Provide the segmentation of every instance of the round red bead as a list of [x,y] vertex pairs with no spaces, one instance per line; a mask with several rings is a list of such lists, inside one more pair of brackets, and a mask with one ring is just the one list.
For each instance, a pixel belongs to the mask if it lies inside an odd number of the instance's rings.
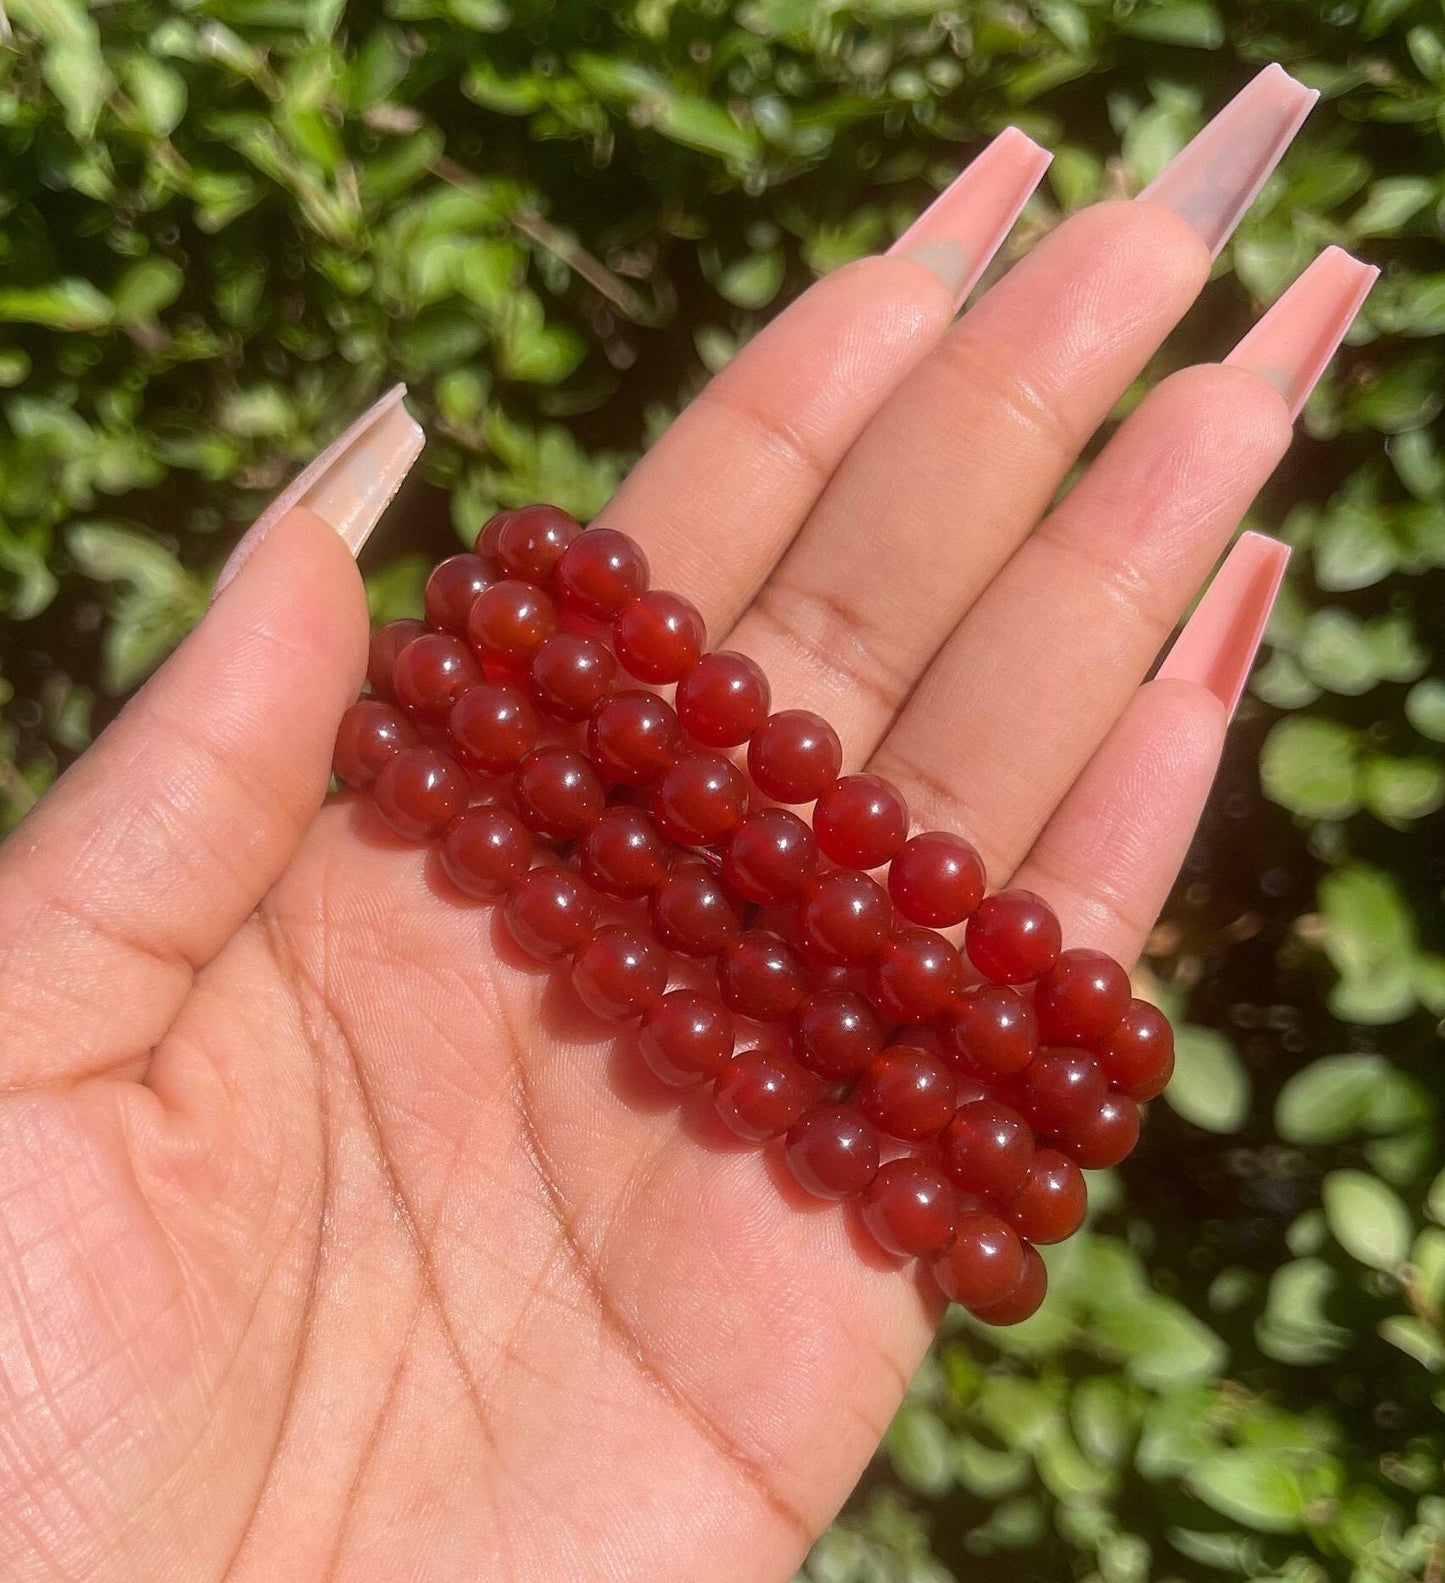
[[1050,969],[1038,980],[1034,1001],[1042,1039],[1050,1044],[1096,1044],[1121,1020],[1130,1005],[1129,977],[1117,961],[1100,951],[1078,948],[1064,951]]
[[1096,1060],[1085,1052],[1065,1047],[1042,1049],[1019,1079],[1020,1106],[1039,1130],[1059,1138],[1071,1138],[1076,1127],[1094,1116],[1106,1098],[1107,1087],[1103,1072]]
[[499,546],[501,530],[514,514],[509,508],[496,513],[487,520],[479,531],[474,544],[474,550],[477,555],[492,565],[497,565],[497,554]]
[[797,1009],[794,1030],[794,1043],[800,1063],[826,1080],[835,1082],[855,1078],[881,1050],[883,1031],[875,1010],[864,997],[844,987],[829,987],[814,992]]
[[555,567],[555,585],[565,607],[597,620],[610,620],[646,590],[650,575],[647,559],[639,546],[624,534],[608,528],[591,528],[570,542]]
[[962,1190],[1004,1204],[1024,1186],[1035,1155],[1034,1135],[1024,1118],[1011,1108],[991,1099],[977,1099],[961,1105],[942,1133],[940,1141],[940,1162],[947,1173]]
[[471,607],[477,596],[496,580],[487,562],[475,554],[458,554],[441,561],[429,575],[424,592],[424,608],[427,621],[435,628],[462,638],[466,638]]
[[802,710],[786,710],[773,714],[754,732],[748,747],[748,770],[761,793],[777,802],[795,804],[813,802],[837,778],[842,762],[841,742],[832,726],[818,714]]
[[859,774],[837,779],[820,794],[813,812],[813,825],[820,849],[830,860],[848,868],[870,870],[888,862],[902,847],[907,835],[908,811],[901,794],[890,783],[875,775]]
[[762,1049],[749,1049],[738,1053],[721,1072],[714,1088],[714,1102],[718,1115],[733,1133],[748,1141],[761,1142],[783,1135],[813,1100],[816,1084],[784,1055]]
[[530,666],[530,683],[533,696],[542,709],[554,718],[573,723],[587,719],[612,692],[617,676],[616,663],[610,651],[596,639],[580,633],[561,632],[543,641],[533,655]]
[[893,913],[886,893],[871,877],[845,869],[823,873],[807,888],[798,914],[803,943],[809,952],[824,962],[839,964],[863,963],[881,954],[888,942]]
[[1100,1060],[1109,1082],[1129,1098],[1142,1102],[1158,1096],[1166,1087],[1174,1067],[1174,1043],[1172,1029],[1163,1014],[1150,1003],[1136,999],[1131,1002],[1118,1023],[1110,1030],[1097,1047]]
[[1133,1151],[1140,1133],[1140,1113],[1136,1103],[1123,1094],[1109,1094],[1092,1115],[1075,1122],[1068,1135],[1060,1138],[1059,1147],[1081,1167],[1087,1169],[1102,1169],[1119,1164]]
[[618,660],[634,677],[659,686],[679,681],[700,662],[706,642],[706,629],[701,615],[691,602],[669,592],[654,590],[642,594],[622,610],[614,626],[613,643]]
[[1052,967],[1060,953],[1061,937],[1059,921],[1049,905],[1034,893],[1022,890],[996,892],[984,900],[968,920],[964,942],[970,961],[985,978],[1004,983],[1022,983],[1038,978]]
[[927,928],[905,927],[897,930],[869,971],[869,992],[885,1019],[906,1024],[920,1024],[934,1020],[948,1008],[962,982],[962,965],[956,948],[942,936]]
[[602,894],[619,899],[641,898],[653,890],[669,872],[674,849],[645,810],[621,804],[604,809],[597,821],[581,839],[577,859],[583,876]]
[[639,1048],[646,1065],[662,1081],[672,1087],[694,1086],[718,1077],[732,1054],[734,1035],[732,1014],[718,1001],[687,989],[670,991],[645,1013],[639,1036]]
[[1019,1234],[1034,1243],[1047,1244],[1063,1241],[1082,1226],[1087,1208],[1087,1190],[1083,1176],[1074,1162],[1052,1148],[1038,1148],[1023,1187],[1004,1209],[1007,1217]]
[[684,729],[696,740],[709,747],[731,747],[743,743],[767,720],[771,689],[761,669],[747,656],[727,650],[706,654],[678,684],[674,702]]
[[955,1083],[952,1073],[939,1057],[917,1045],[897,1044],[884,1050],[868,1064],[859,1077],[854,1097],[861,1111],[884,1132],[901,1140],[912,1141],[936,1135],[948,1124],[955,1111]]
[[339,723],[332,766],[339,780],[354,787],[363,788],[371,785],[384,767],[403,750],[416,745],[418,738],[414,726],[392,704],[374,698],[359,700],[348,707]]
[[965,1210],[957,1217],[954,1243],[932,1266],[939,1287],[948,1298],[975,1311],[1003,1301],[1017,1285],[1024,1273],[1024,1251],[1018,1234],[994,1214],[982,1210]]
[[551,865],[532,869],[509,896],[503,914],[513,938],[526,953],[540,960],[557,960],[573,955],[590,936],[597,914],[597,900],[589,886],[569,869]]
[[736,910],[715,874],[701,862],[687,862],[675,868],[655,889],[649,901],[649,916],[660,941],[671,949],[688,956],[701,958],[717,955],[740,936],[743,928]]
[[605,789],[592,764],[583,754],[564,747],[548,746],[533,750],[523,759],[516,772],[515,795],[518,812],[530,829],[552,840],[568,840],[578,838],[598,820],[606,803]]
[[387,623],[374,630],[370,638],[367,671],[367,681],[374,698],[393,702],[397,700],[393,677],[396,658],[403,648],[428,631],[425,622],[413,619],[399,619]]
[[557,613],[551,599],[540,589],[529,583],[513,580],[505,580],[495,583],[478,596],[472,605],[468,625],[468,639],[473,649],[485,660],[513,668],[525,667],[542,643],[558,631]]
[[468,809],[451,821],[440,847],[440,863],[453,884],[465,894],[480,899],[493,899],[515,888],[528,872],[533,854],[533,837],[515,815],[499,807],[481,806]]
[[955,998],[945,1046],[958,1069],[990,1081],[1008,1078],[1022,1071],[1035,1056],[1038,1046],[1037,1024],[1032,1005],[1014,990],[1002,985],[979,985],[962,990]]
[[406,840],[423,841],[438,835],[468,804],[470,792],[464,771],[449,755],[421,745],[402,751],[381,770],[374,784],[373,795],[379,815],[394,832]]
[[508,512],[496,530],[493,554],[504,576],[536,584],[546,584],[568,546],[582,531],[578,521],[557,506],[536,504]]
[[974,1316],[982,1322],[995,1326],[1006,1326],[1020,1323],[1033,1315],[1041,1305],[1047,1293],[1047,1270],[1041,1257],[1031,1243],[1023,1241],[1023,1271],[1018,1282],[1008,1294],[997,1302],[973,1309]]
[[766,930],[748,930],[721,951],[718,964],[718,982],[724,1001],[739,1014],[762,1022],[787,1016],[800,1005],[809,988],[808,973],[799,955],[780,937]]
[[863,1192],[860,1207],[864,1225],[883,1249],[898,1256],[931,1258],[944,1252],[951,1244],[961,1207],[956,1189],[935,1166],[909,1155],[886,1162]]
[[677,760],[684,747],[680,724],[672,707],[654,693],[642,690],[624,690],[603,701],[592,715],[587,728],[588,752],[604,775],[615,782],[633,786],[647,786],[659,779]]
[[664,952],[642,932],[622,925],[607,925],[597,930],[577,951],[572,970],[573,982],[580,998],[597,1016],[618,1021],[641,1015],[659,1000],[667,983],[668,963]]
[[817,867],[817,850],[812,831],[804,821],[784,809],[766,808],[748,815],[729,837],[721,870],[726,885],[745,901],[760,905],[782,905],[799,897],[808,885]]
[[985,876],[982,862],[974,846],[954,834],[930,831],[909,839],[891,860],[888,879],[889,893],[900,914],[912,922],[932,928],[946,928],[960,923],[976,909],[985,893]]
[[421,719],[442,720],[466,690],[480,683],[482,676],[473,655],[463,642],[449,634],[427,632],[413,640],[397,656],[392,676],[399,701]]
[[536,744],[541,725],[534,705],[521,689],[507,683],[483,683],[467,690],[454,705],[448,717],[448,731],[455,754],[463,764],[496,776],[512,772]]
[[722,839],[740,824],[747,811],[748,795],[745,779],[730,760],[718,753],[702,752],[684,754],[664,773],[655,790],[652,808],[667,835],[683,845],[706,845]]
[[864,1191],[879,1169],[879,1142],[877,1133],[867,1120],[846,1106],[824,1102],[807,1110],[790,1126],[784,1154],[793,1178],[808,1192],[823,1199],[842,1199]]

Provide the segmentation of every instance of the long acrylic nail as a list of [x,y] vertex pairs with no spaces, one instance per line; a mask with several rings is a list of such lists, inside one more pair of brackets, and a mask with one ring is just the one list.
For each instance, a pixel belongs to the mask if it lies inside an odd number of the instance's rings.
[[358,554],[424,447],[424,433],[402,404],[407,387],[398,383],[319,454],[275,498],[237,544],[216,580],[213,599],[235,576],[277,521],[294,507],[303,506],[330,524],[354,554]]
[[1053,155],[1011,126],[1000,133],[887,250],[889,254],[912,258],[937,274],[953,294],[957,306],[973,288],[1004,241],[1050,163]]
[[1232,717],[1249,675],[1290,556],[1289,546],[1263,535],[1245,531],[1228,554],[1157,671],[1156,679],[1183,681],[1200,685],[1215,695]]
[[1275,64],[1263,69],[1202,130],[1138,196],[1172,209],[1193,225],[1215,256],[1221,250],[1299,130],[1319,96]]
[[1323,251],[1281,296],[1224,360],[1227,364],[1251,370],[1278,389],[1296,418],[1339,346],[1381,272],[1334,245]]

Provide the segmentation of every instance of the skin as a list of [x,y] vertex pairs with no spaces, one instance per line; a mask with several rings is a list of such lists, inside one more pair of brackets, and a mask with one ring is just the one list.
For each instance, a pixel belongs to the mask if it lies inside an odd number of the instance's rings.
[[[855,1483],[930,1341],[939,1311],[922,1282],[866,1246],[844,1212],[798,1201],[767,1154],[733,1144],[699,1101],[679,1111],[554,977],[523,964],[487,909],[461,903],[424,855],[391,839],[361,801],[320,806],[336,722],[363,675],[367,620],[355,565],[325,523],[298,511],[278,524],[187,642],[0,851],[0,1548],[8,1580],[399,1580],[786,1579]],[[1138,407],[1062,505],[1045,513],[1081,447],[1195,296],[1210,264],[1196,233],[1168,210],[1137,202],[1090,209],[1058,228],[956,325],[945,285],[908,258],[868,259],[820,281],[721,373],[630,477],[603,518],[644,542],[657,581],[698,601],[717,643],[751,652],[773,678],[775,705],[816,707],[839,726],[850,762],[896,778],[923,826],[956,827],[979,843],[993,880],[1039,889],[1061,912],[1066,939],[1133,959],[1174,877],[1213,775],[1226,719],[1203,686],[1140,679],[1290,437],[1284,400],[1252,373],[1210,366],[1174,375]]]

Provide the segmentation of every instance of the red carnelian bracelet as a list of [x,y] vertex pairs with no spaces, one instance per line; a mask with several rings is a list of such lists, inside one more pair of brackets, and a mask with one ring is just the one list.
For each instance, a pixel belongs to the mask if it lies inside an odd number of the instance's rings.
[[[909,835],[909,811],[898,789],[874,774],[841,775],[842,744],[825,719],[804,710],[772,711],[768,679],[744,654],[707,651],[703,617],[687,599],[651,588],[644,551],[619,531],[581,526],[561,509],[541,504],[493,516],[471,552],[440,562],[425,586],[425,621],[395,620],[373,633],[365,696],[342,717],[334,760],[339,781],[371,792],[382,820],[404,840],[437,843],[442,868],[465,896],[504,903],[504,921],[522,951],[543,962],[569,962],[578,996],[603,1019],[638,1023],[640,1055],[663,1083],[682,1088],[711,1083],[718,1116],[739,1138],[760,1143],[781,1137],[792,1177],[818,1198],[857,1198],[865,1227],[888,1253],[927,1260],[943,1293],[990,1324],[1016,1323],[1038,1309],[1047,1281],[1036,1246],[1071,1236],[1086,1213],[1085,1169],[1118,1164],[1139,1137],[1139,1104],[1159,1094],[1173,1069],[1172,1031],[1153,1005],[1131,997],[1125,969],[1097,950],[1064,949],[1053,909],[1027,890],[986,893],[983,865],[971,844],[945,831]],[[941,930],[964,925],[962,952]],[[812,825],[786,806],[813,804]]]

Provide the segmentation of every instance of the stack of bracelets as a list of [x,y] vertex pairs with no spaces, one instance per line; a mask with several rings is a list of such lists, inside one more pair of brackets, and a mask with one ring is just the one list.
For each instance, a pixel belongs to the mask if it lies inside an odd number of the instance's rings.
[[[425,621],[395,620],[373,633],[366,695],[344,714],[334,757],[338,780],[371,793],[381,818],[403,840],[437,843],[444,872],[466,897],[501,902],[509,933],[532,959],[568,965],[578,996],[602,1019],[637,1024],[641,1058],[668,1086],[712,1085],[716,1112],[737,1137],[758,1143],[783,1137],[786,1165],[803,1189],[826,1200],[858,1197],[862,1223],[889,1254],[926,1261],[943,1293],[989,1324],[1017,1323],[1038,1309],[1047,1280],[1036,1246],[1070,1237],[1086,1213],[1085,1169],[1119,1163],[1138,1139],[1141,1103],[1160,1093],[1173,1069],[1173,1034],[1156,1007],[1132,997],[1124,968],[1100,951],[1061,948],[1060,922],[1042,898],[1021,889],[989,894],[975,848],[949,832],[911,834],[901,793],[875,774],[842,775],[840,738],[823,718],[803,710],[771,711],[768,679],[741,653],[707,651],[702,616],[685,598],[650,589],[647,558],[629,537],[540,504],[492,517],[474,550],[439,563],[425,587]],[[963,925],[963,951],[939,931]],[[812,805],[812,825],[784,805]]]

